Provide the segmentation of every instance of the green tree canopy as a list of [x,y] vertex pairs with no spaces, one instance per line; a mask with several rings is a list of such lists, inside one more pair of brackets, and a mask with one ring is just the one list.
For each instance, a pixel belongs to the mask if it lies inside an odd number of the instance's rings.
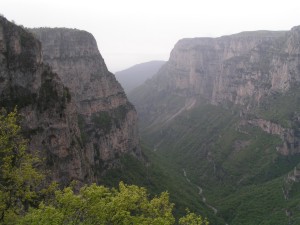
[[[17,110],[7,114],[4,110],[0,112],[0,224],[6,225],[10,224],[17,225],[109,225],[171,225],[175,223],[175,219],[172,213],[174,204],[169,202],[169,195],[166,191],[157,196],[150,198],[145,188],[140,187],[133,185],[127,185],[122,182],[119,183],[118,189],[99,186],[95,184],[83,186],[80,190],[76,192],[69,186],[60,191],[54,183],[45,189],[41,190],[40,184],[44,177],[42,173],[34,167],[34,163],[40,162],[38,158],[27,152],[28,143],[20,133],[21,129],[17,122]],[[207,221],[196,215],[188,211],[187,215],[179,220],[179,224],[184,225],[208,225]],[[45,195],[41,199],[41,192]]]
[[210,224],[208,223],[207,219],[202,220],[204,219],[200,216],[195,214],[196,213],[191,213],[187,208],[187,215],[179,219],[179,225],[206,225]]
[[[118,189],[110,189],[103,186],[98,186],[94,184],[82,187],[76,195],[70,187],[55,192],[55,200],[50,204],[41,203],[38,209],[31,209],[27,215],[19,221],[19,225],[57,225],[61,224],[72,225],[108,225],[112,224],[119,225],[171,225],[175,223],[175,219],[172,213],[174,204],[170,203],[168,193],[164,192],[159,195],[151,199],[148,195],[146,189],[133,185],[126,185],[121,181]],[[184,225],[208,225],[208,222],[195,214],[188,211],[187,215],[179,220],[179,224]]]
[[75,194],[69,186],[63,190],[56,191],[55,196],[55,200],[50,204],[41,203],[38,209],[31,209],[27,215],[18,223],[24,225],[30,224],[35,225],[42,224],[46,225],[67,224],[79,224],[83,225],[100,224],[112,224],[125,225],[130,224],[151,225],[169,225],[174,224],[175,220],[172,213],[173,204],[169,202],[168,192],[164,192],[159,195],[149,200],[146,189],[133,185],[126,185],[121,181],[118,189],[111,189],[93,184],[89,186],[85,186],[81,188],[79,194]]
[[33,165],[38,162],[38,158],[26,152],[27,148],[27,142],[20,133],[21,129],[17,122],[17,114],[16,110],[7,114],[5,110],[0,111],[0,222],[5,223],[9,223],[10,220],[14,220],[16,216],[21,214],[28,208],[30,203],[34,200],[37,194],[35,189],[44,177]]

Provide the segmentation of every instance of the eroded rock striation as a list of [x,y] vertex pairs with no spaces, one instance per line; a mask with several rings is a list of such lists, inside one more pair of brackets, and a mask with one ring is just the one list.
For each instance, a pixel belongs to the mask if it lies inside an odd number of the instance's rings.
[[86,156],[90,166],[94,172],[96,180],[101,176],[102,171],[112,166],[121,154],[131,153],[138,157],[140,156],[137,122],[137,114],[132,104],[128,101],[123,89],[113,74],[109,72],[101,55],[98,49],[96,41],[90,33],[74,29],[56,28],[40,28],[31,30],[41,42],[44,61],[48,63],[61,79],[65,86],[69,88],[72,97],[74,98],[79,118],[79,122]]
[[23,118],[22,125],[24,133],[30,140],[30,150],[37,151],[45,158],[46,169],[50,170],[49,178],[59,181],[61,184],[65,184],[74,179],[83,181],[88,175],[88,170],[84,155],[80,143],[80,131],[78,127],[76,110],[74,102],[71,99],[69,91],[62,83],[57,75],[48,66],[43,63],[40,42],[34,36],[23,29],[11,23],[4,18],[0,16],[0,106],[12,110],[16,105]]
[[[129,103],[123,90],[113,75],[107,69],[103,59],[98,51],[95,39],[87,32],[69,29],[44,29],[28,31],[11,23],[4,18],[0,16],[0,106],[11,110],[17,105],[19,111],[23,117],[22,124],[24,133],[30,141],[29,145],[32,151],[38,151],[45,160],[45,168],[50,171],[49,180],[57,180],[63,185],[67,184],[72,180],[78,180],[84,183],[91,182],[100,182],[103,174],[106,170],[118,164],[119,157],[123,154],[128,153],[139,157],[140,153],[137,126],[137,116],[134,107]],[[40,41],[35,37],[39,37]]]
[[287,155],[296,153],[300,150],[298,148],[299,142],[299,138],[298,136],[293,129],[289,128],[285,128],[278,124],[267,120],[261,119],[254,119],[246,121],[247,124],[258,127],[264,131],[265,132],[270,134],[277,135],[281,138],[282,142],[282,145],[277,147],[277,151],[278,151],[283,155]]
[[179,41],[172,50],[170,58],[163,73],[158,79],[164,79],[164,82],[158,82],[159,88],[162,89],[166,87],[174,90],[184,95],[200,95],[216,105],[224,100],[244,105],[249,104],[249,98],[254,99],[257,103],[262,96],[273,91],[286,91],[294,80],[299,80],[299,72],[295,62],[297,59],[297,49],[290,46],[295,46],[298,32],[296,28],[289,32],[270,32],[266,31],[250,32],[246,32],[234,35],[217,38],[206,38],[184,39]]
[[[292,28],[290,31],[264,31],[244,32],[237,34],[215,38],[202,38],[182,39],[175,46],[171,53],[169,60],[152,80],[148,81],[131,95],[132,100],[136,106],[142,120],[146,121],[145,127],[154,127],[183,110],[187,102],[196,99],[198,103],[204,101],[216,105],[223,105],[228,108],[231,105],[239,105],[243,109],[243,113],[251,112],[255,107],[259,107],[263,100],[275,93],[283,94],[290,90],[299,87],[300,81],[300,63],[299,59],[300,49],[300,26]],[[176,99],[176,106],[169,104],[171,98],[165,96],[173,96],[172,99]],[[149,99],[144,102],[143,99]]]
[[273,91],[278,91],[283,92],[289,89],[295,82],[299,82],[300,78],[299,61],[299,41],[300,27],[294,27],[291,31],[285,32],[276,32],[266,31],[248,32],[217,38],[204,38],[184,39],[179,41],[172,50],[170,58],[165,70],[159,79],[164,79],[165,82],[159,82],[161,90],[165,86],[186,95],[195,95],[200,94],[214,104],[218,104],[225,100],[244,105],[250,104],[249,98],[254,99],[257,104],[261,98]]

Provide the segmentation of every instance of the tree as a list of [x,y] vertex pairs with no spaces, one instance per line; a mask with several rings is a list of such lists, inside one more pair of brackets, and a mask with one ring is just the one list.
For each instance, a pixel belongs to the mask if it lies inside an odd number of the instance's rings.
[[29,207],[30,203],[34,200],[37,195],[36,188],[43,178],[43,176],[33,165],[39,161],[38,158],[27,152],[28,143],[21,135],[21,129],[17,122],[17,111],[15,110],[7,114],[5,110],[0,111],[0,223],[5,224],[13,224],[17,216],[25,212]]
[[89,186],[85,186],[81,189],[79,194],[75,194],[69,186],[61,191],[56,191],[54,203],[46,205],[42,202],[38,209],[33,209],[18,223],[24,225],[36,225],[41,224],[45,225],[68,224],[68,225],[75,224],[87,225],[96,224],[112,224],[125,225],[129,224],[148,225],[169,225],[174,224],[175,220],[172,214],[173,204],[169,202],[169,198],[168,193],[164,192],[150,200],[147,193],[146,189],[133,185],[126,185],[122,182],[120,182],[118,190],[113,188],[111,189],[93,184]]
[[[41,203],[38,208],[32,208],[27,215],[16,224],[20,225],[57,225],[61,224],[68,225],[141,225],[171,225],[175,223],[175,219],[172,213],[174,204],[170,203],[168,193],[164,192],[154,198],[150,199],[145,188],[143,188],[133,185],[126,185],[120,181],[118,189],[110,189],[103,186],[98,186],[94,184],[82,187],[76,195],[70,187],[55,192],[55,200],[49,204]],[[208,225],[207,219],[203,220],[202,217],[187,211],[187,215],[179,220],[179,225]]]
[[196,213],[191,213],[187,208],[187,215],[179,219],[179,225],[207,225],[209,224],[207,220],[208,219],[204,219],[200,216],[195,214]]
[[[145,188],[140,187],[133,185],[127,185],[122,182],[119,183],[118,189],[99,186],[95,184],[83,186],[78,192],[74,192],[71,187],[67,187],[62,190],[57,189],[57,185],[53,183],[46,189],[41,189],[40,184],[43,179],[44,175],[33,166],[40,161],[38,158],[27,152],[28,143],[21,135],[16,110],[7,114],[3,109],[0,113],[0,224],[6,225],[10,224],[17,225],[99,225],[171,225],[175,223],[175,219],[172,213],[174,204],[169,202],[169,195],[166,191],[157,196],[150,198]],[[179,220],[179,224],[184,225],[208,225],[208,222],[195,214],[188,211],[186,216]],[[42,201],[42,194],[44,194],[44,201]]]

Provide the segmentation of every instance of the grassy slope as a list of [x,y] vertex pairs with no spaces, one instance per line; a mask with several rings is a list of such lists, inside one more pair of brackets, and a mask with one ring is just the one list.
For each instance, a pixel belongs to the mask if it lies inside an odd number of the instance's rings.
[[202,215],[202,216],[211,218],[211,221],[217,224],[221,223],[219,219],[215,217],[213,211],[205,206],[200,200],[197,187],[195,185],[189,184],[183,175],[183,172],[179,170],[173,164],[157,155],[154,151],[143,144],[142,146],[143,152],[147,162],[141,162],[129,155],[127,155],[121,158],[122,168],[110,170],[103,179],[103,184],[110,186],[117,186],[120,180],[121,180],[128,184],[133,184],[146,187],[151,195],[156,195],[164,191],[168,191],[170,195],[170,201],[175,203],[174,213],[176,217],[180,217],[184,215],[187,207],[192,211]]
[[[219,210],[217,215],[223,218],[230,224],[287,224],[289,220],[297,224],[297,219],[300,215],[299,207],[296,203],[299,199],[299,188],[295,188],[294,194],[290,200],[285,200],[282,193],[282,188],[284,184],[284,179],[287,175],[300,161],[300,156],[284,157],[276,153],[276,147],[282,142],[278,136],[265,133],[258,128],[240,125],[239,109],[228,110],[215,106],[203,104],[196,108],[179,116],[171,123],[157,130],[148,131],[142,135],[149,146],[157,146],[157,154],[163,159],[170,162],[177,172],[185,168],[192,182],[202,187],[208,203],[214,206]],[[274,104],[272,99],[256,111],[258,116],[275,121],[290,121],[291,115],[298,111],[298,107],[295,103],[298,99],[298,95],[294,92],[284,96],[277,96],[276,101],[284,103],[284,110],[281,104]],[[286,214],[288,208],[294,213],[290,219]],[[281,122],[295,127],[291,122]],[[290,101],[292,106],[286,103]],[[298,183],[292,186],[297,187]]]
[[[241,125],[241,121],[247,118],[240,118],[239,107],[227,109],[202,103],[192,110],[184,112],[169,123],[147,129],[142,133],[143,149],[147,162],[142,163],[128,156],[121,159],[124,168],[110,171],[105,178],[105,183],[114,187],[121,179],[128,183],[147,187],[152,195],[166,190],[170,193],[171,201],[176,203],[175,213],[179,216],[183,214],[186,207],[208,217],[212,224],[225,224],[224,219],[229,225],[252,224],[300,224],[300,183],[286,184],[287,175],[300,161],[300,156],[285,157],[280,155],[276,152],[276,147],[282,143],[278,136],[265,133],[258,128],[247,125]],[[299,125],[292,119],[299,113],[299,91],[295,89],[285,95],[277,95],[263,102],[249,117],[258,117],[277,122],[283,126],[299,129]],[[202,201],[196,185],[203,187],[203,195],[207,199],[206,203],[218,209],[217,217]],[[288,201],[284,198],[282,189],[289,185],[290,195]],[[192,183],[188,183],[183,175],[183,169],[185,169]]]
[[285,127],[289,128],[296,124],[291,123],[294,119],[295,115],[299,116],[300,112],[300,88],[298,87],[294,87],[289,91],[283,95],[279,93],[274,94],[269,98],[261,103],[260,107],[255,110],[254,113],[258,116],[279,124]]

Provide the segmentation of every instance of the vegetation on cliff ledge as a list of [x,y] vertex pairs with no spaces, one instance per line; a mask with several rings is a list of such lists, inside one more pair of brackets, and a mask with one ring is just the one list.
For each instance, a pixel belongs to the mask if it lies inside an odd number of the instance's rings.
[[[42,188],[44,174],[35,167],[40,161],[38,158],[27,152],[27,142],[20,134],[21,129],[17,122],[17,114],[16,110],[8,114],[3,110],[0,115],[0,224],[20,224],[24,225],[31,224],[55,225],[62,224],[139,224],[161,224],[168,225],[176,222],[172,212],[174,204],[169,202],[169,193],[163,192],[159,195],[150,198],[146,189],[135,185],[127,185],[120,181],[118,188],[109,188],[95,184],[83,186],[79,191],[75,191],[73,187],[67,187],[62,190],[58,189],[54,182],[45,189]],[[208,224],[207,220],[187,210],[187,215],[179,219],[178,223],[182,225],[195,224],[201,225]]]

